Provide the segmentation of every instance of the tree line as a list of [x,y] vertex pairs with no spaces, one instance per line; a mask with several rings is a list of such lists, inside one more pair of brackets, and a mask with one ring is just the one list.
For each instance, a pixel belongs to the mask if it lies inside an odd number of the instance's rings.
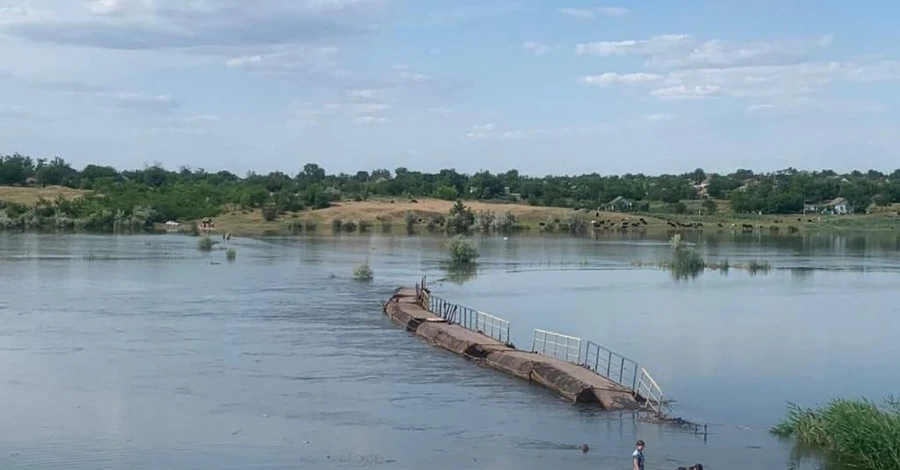
[[94,196],[73,201],[41,201],[36,208],[26,208],[0,201],[0,209],[10,221],[30,211],[38,215],[51,213],[72,220],[94,220],[91,226],[110,228],[119,220],[126,225],[139,225],[170,220],[191,220],[219,215],[227,205],[249,209],[262,209],[266,218],[273,219],[286,212],[324,208],[339,200],[365,200],[372,197],[409,198],[431,197],[448,200],[500,200],[534,205],[580,208],[598,208],[621,196],[632,204],[624,209],[642,212],[653,210],[680,212],[684,210],[683,200],[705,198],[729,201],[735,213],[759,212],[773,214],[802,213],[804,205],[844,197],[852,209],[861,211],[873,205],[884,206],[900,201],[900,169],[888,174],[873,170],[840,174],[830,170],[802,171],[791,168],[773,173],[755,173],[751,170],[742,169],[726,174],[712,174],[700,169],[681,174],[568,175],[526,176],[514,169],[501,173],[483,171],[468,175],[449,168],[430,173],[401,168],[331,174],[316,163],[307,163],[294,175],[278,171],[266,174],[248,173],[242,177],[228,171],[211,172],[184,167],[172,171],[158,164],[135,170],[121,170],[108,166],[90,164],[79,170],[61,158],[45,159],[13,154],[0,157],[0,185],[23,186],[42,186],[55,185],[94,191]]

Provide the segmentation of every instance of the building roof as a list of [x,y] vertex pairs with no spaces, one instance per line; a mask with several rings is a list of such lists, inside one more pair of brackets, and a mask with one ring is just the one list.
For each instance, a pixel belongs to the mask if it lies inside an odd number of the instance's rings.
[[845,204],[847,203],[846,199],[842,197],[837,197],[828,203],[827,206],[833,206]]
[[629,204],[632,202],[626,198],[622,196],[618,196],[611,201],[610,204],[614,205],[615,204],[622,203]]

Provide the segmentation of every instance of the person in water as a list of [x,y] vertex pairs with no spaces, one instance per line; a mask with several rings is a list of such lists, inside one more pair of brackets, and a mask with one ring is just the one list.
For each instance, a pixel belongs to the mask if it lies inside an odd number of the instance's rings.
[[632,470],[645,470],[644,461],[644,456],[643,452],[645,445],[644,440],[638,440],[636,444],[635,450],[632,456]]

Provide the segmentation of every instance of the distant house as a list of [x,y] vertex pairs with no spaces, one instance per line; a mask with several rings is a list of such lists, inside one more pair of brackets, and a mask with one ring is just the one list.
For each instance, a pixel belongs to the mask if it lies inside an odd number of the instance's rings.
[[198,229],[202,231],[212,231],[214,228],[214,224],[211,218],[203,218],[200,222]]
[[824,205],[823,214],[842,215],[852,213],[852,209],[848,204],[846,199],[842,197],[839,197],[834,199],[828,203]]
[[810,203],[805,203],[803,207],[803,212],[804,214],[813,213],[817,213],[818,211],[818,207],[816,204]]
[[626,212],[631,210],[633,206],[633,202],[623,196],[619,196],[614,199],[608,203],[607,208],[609,211],[616,212]]

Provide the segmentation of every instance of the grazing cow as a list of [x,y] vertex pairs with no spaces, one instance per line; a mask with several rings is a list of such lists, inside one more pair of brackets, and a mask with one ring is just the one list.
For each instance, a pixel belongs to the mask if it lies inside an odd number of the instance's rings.
[[722,228],[723,226],[723,224],[721,223],[717,223],[717,227]]
[[645,219],[643,218],[639,218],[640,223],[644,225],[648,225]]
[[413,199],[409,202],[413,203],[417,203],[419,202],[415,199]]

